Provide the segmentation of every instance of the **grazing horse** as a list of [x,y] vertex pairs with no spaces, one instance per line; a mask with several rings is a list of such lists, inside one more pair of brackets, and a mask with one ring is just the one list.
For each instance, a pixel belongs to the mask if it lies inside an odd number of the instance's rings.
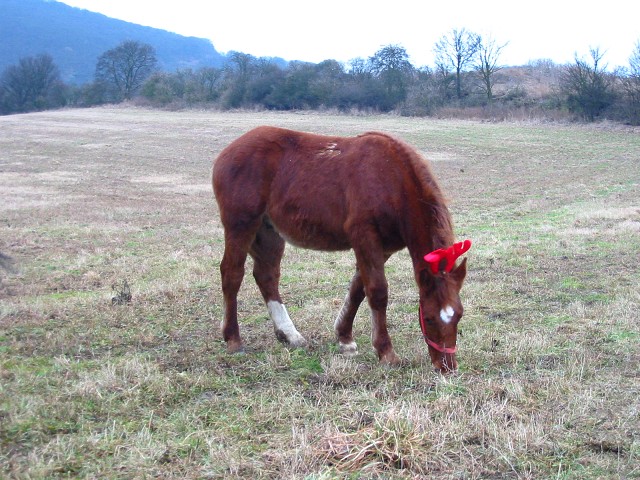
[[434,367],[443,372],[458,368],[455,356],[458,323],[463,313],[459,293],[466,274],[466,258],[455,268],[455,260],[470,247],[470,240],[455,245],[451,218],[442,193],[428,165],[416,151],[403,142],[384,133],[371,132],[351,138],[318,135],[264,126],[242,135],[223,150],[214,162],[212,183],[225,233],[225,250],[220,266],[225,309],[221,329],[229,351],[236,352],[243,349],[237,318],[237,296],[243,277],[247,253],[254,259],[253,275],[265,302],[278,339],[293,347],[305,346],[306,341],[292,323],[279,293],[280,265],[286,241],[304,248],[328,251],[353,250],[356,258],[356,271],[351,281],[348,293],[334,325],[341,353],[355,356],[357,347],[353,339],[352,326],[358,307],[366,296],[372,313],[372,342],[381,363],[396,365],[401,361],[394,351],[387,327],[388,288],[384,270],[385,261],[394,253],[406,247],[410,254],[419,291],[419,315],[421,327]]

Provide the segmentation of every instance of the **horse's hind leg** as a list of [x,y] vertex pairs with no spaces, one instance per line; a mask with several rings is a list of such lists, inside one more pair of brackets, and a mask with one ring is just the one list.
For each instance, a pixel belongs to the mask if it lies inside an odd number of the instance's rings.
[[249,252],[254,260],[253,276],[260,290],[268,309],[270,317],[273,323],[276,336],[281,342],[293,347],[302,347],[306,345],[306,339],[298,332],[290,318],[279,293],[280,267],[281,260],[285,247],[285,243],[281,236],[276,232],[270,222],[265,218],[257,234]]
[[244,268],[249,244],[253,237],[253,233],[247,233],[243,235],[235,235],[229,230],[225,230],[225,249],[220,268],[225,309],[224,317],[221,327],[223,338],[227,344],[228,351],[232,353],[242,351],[243,349],[243,343],[240,335],[237,317],[237,295],[241,285],[244,275]]
[[357,345],[353,339],[353,334],[352,330],[354,319],[360,305],[365,298],[364,285],[360,273],[357,269],[350,283],[348,292],[343,305],[334,323],[334,328],[339,345],[340,351],[343,355],[352,356],[357,354]]

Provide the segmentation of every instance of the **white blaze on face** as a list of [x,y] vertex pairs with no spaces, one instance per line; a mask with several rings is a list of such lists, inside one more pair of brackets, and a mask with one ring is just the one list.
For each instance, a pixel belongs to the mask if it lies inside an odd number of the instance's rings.
[[442,309],[440,313],[440,317],[442,321],[446,324],[449,324],[452,320],[454,315],[454,311],[452,307],[450,306],[446,306],[448,307]]

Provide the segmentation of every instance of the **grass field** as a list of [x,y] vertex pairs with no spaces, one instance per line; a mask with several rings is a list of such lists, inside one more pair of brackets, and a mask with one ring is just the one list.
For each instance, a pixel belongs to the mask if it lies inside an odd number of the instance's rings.
[[[276,113],[163,112],[132,108],[97,108],[0,117],[0,252],[13,257],[14,264],[0,274],[0,478],[357,478],[530,479],[640,478],[640,130],[611,125],[497,124],[393,117]],[[339,356],[331,330],[355,264],[351,253],[316,253],[288,247],[283,263],[282,293],[295,324],[311,344],[304,350],[288,350],[277,342],[257,288],[248,274],[240,294],[241,328],[249,350],[245,355],[228,355],[218,329],[222,310],[218,267],[222,254],[222,232],[210,186],[211,159],[231,140],[260,123],[344,136],[378,129],[402,137],[429,158],[449,200],[458,239],[473,238],[467,281],[462,292],[465,310],[459,346],[460,373],[446,378],[433,372],[417,321],[417,290],[406,251],[388,261],[390,332],[403,367],[381,368],[370,345],[368,311],[363,307],[356,320],[357,358]]]

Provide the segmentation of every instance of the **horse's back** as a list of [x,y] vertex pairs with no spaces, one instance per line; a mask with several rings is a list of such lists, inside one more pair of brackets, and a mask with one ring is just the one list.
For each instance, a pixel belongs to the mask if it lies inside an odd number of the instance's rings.
[[258,127],[240,137],[223,150],[214,164],[213,175],[214,188],[225,228],[232,224],[242,225],[251,223],[253,219],[266,215],[282,235],[291,242],[304,247],[325,250],[350,249],[352,242],[348,226],[357,223],[376,224],[379,228],[393,233],[394,246],[401,246],[397,224],[406,188],[402,183],[406,176],[394,152],[394,140],[385,135],[372,133],[356,137],[323,136],[273,127]]

